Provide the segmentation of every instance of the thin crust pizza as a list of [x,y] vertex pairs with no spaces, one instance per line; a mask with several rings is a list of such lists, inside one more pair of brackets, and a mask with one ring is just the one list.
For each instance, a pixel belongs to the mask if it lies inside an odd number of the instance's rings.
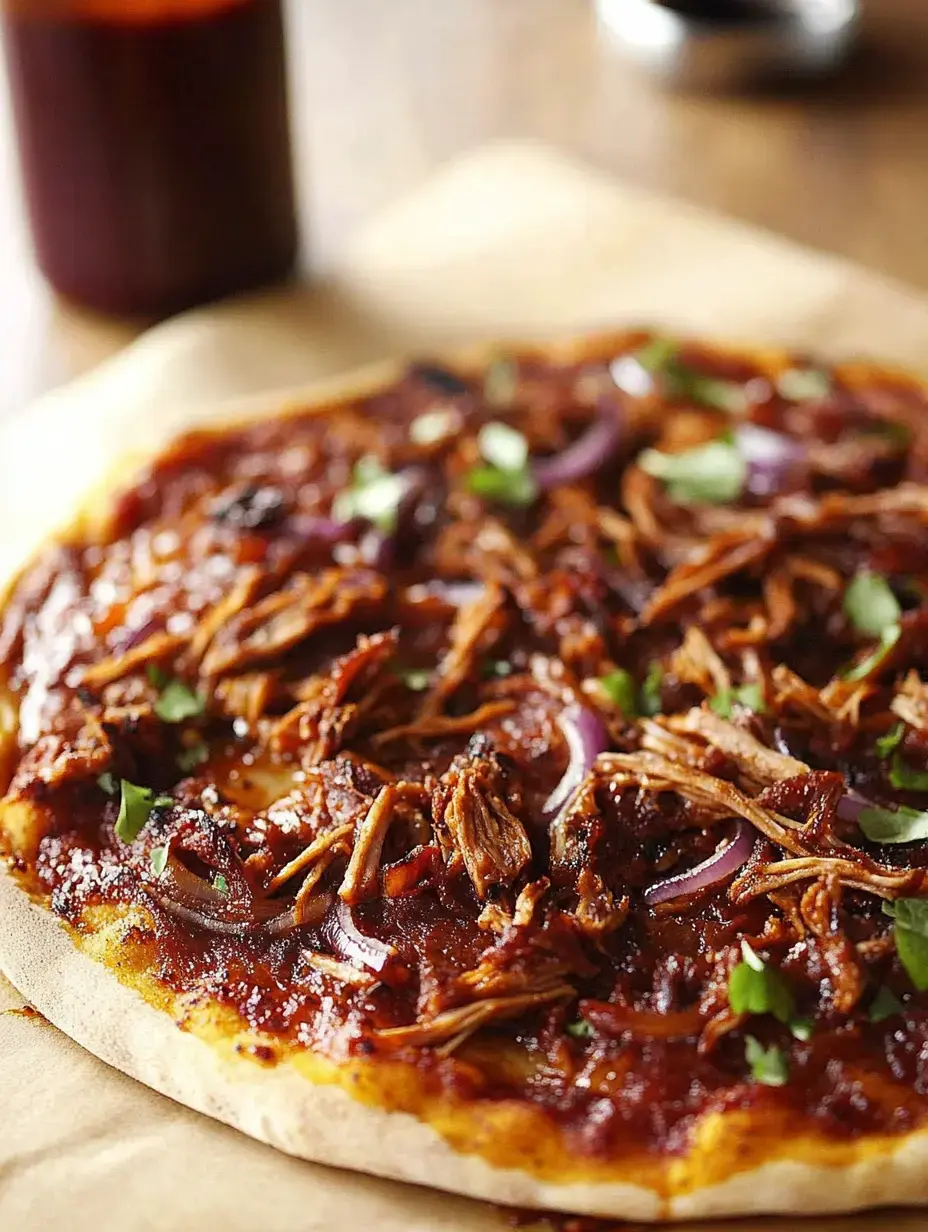
[[329,397],[181,437],[44,547],[9,586],[0,627],[0,837],[9,867],[0,881],[0,962],[25,994],[80,1043],[159,1090],[297,1155],[509,1203],[647,1220],[766,1211],[832,1211],[928,1201],[928,636],[928,395],[916,379],[868,365],[827,366],[797,355],[732,350],[640,332],[395,369]]

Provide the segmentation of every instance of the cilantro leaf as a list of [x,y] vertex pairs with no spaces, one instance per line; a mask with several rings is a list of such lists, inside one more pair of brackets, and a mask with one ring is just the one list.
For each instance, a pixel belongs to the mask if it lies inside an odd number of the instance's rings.
[[214,877],[212,883],[214,888],[221,894],[226,895],[229,893],[228,881],[224,875],[218,872]]
[[735,703],[758,714],[766,712],[762,686],[760,682],[749,682],[731,689],[723,690],[713,696],[709,701],[710,708],[722,717],[727,719],[731,717],[732,709]]
[[914,985],[920,991],[928,991],[928,899],[901,898],[892,903],[884,902],[882,912],[894,919],[894,937],[898,956]]
[[161,720],[170,724],[180,723],[190,718],[201,716],[205,707],[205,699],[180,679],[172,678],[161,689],[160,695],[154,705],[154,711]]
[[899,997],[884,985],[879,988],[870,1005],[868,1016],[870,1022],[876,1024],[903,1012],[905,1007]]
[[738,1014],[755,1014],[772,1013],[782,1024],[789,1025],[795,1017],[795,1002],[791,989],[780,972],[766,963],[759,957],[746,940],[741,941],[743,959],[733,970],[729,978],[728,996],[731,1009]]
[[568,1023],[565,1028],[567,1034],[576,1039],[591,1039],[595,1034],[595,1029],[592,1023],[587,1020],[581,1018],[574,1022]]
[[642,715],[651,716],[660,713],[662,706],[662,688],[664,676],[664,670],[659,661],[653,661],[650,665],[640,690],[640,702]]
[[637,459],[638,465],[647,473],[663,481],[670,499],[680,505],[725,504],[737,499],[742,494],[747,474],[747,461],[732,440],[718,439],[681,452],[669,454],[653,449],[646,449]]
[[632,360],[649,375],[659,377],[662,388],[668,398],[678,401],[687,401],[731,415],[743,414],[748,404],[742,384],[706,374],[680,360],[678,345],[669,338],[657,336],[634,353]]
[[885,808],[873,805],[863,808],[858,817],[859,828],[869,841],[887,845],[902,844],[924,839],[928,839],[928,813],[903,806]]
[[136,839],[147,823],[153,809],[173,805],[173,797],[163,795],[155,796],[152,789],[135,785],[124,779],[120,779],[120,806],[115,827],[116,834],[124,843],[131,843]]
[[506,471],[517,471],[525,468],[529,459],[528,441],[522,433],[502,422],[491,422],[482,426],[478,434],[477,443],[482,458],[491,465]]
[[901,616],[901,607],[884,576],[876,572],[864,571],[856,575],[846,589],[843,604],[845,614],[856,631],[869,636],[881,636],[898,623]]
[[745,1057],[750,1067],[753,1080],[762,1085],[777,1087],[785,1085],[789,1079],[788,1059],[785,1053],[773,1044],[767,1049],[753,1036],[747,1036],[745,1040]]
[[398,508],[407,491],[408,484],[404,476],[386,471],[376,457],[368,456],[358,460],[353,471],[351,486],[341,491],[333,503],[332,510],[334,517],[340,521],[347,522],[355,518],[360,518],[371,523],[384,533],[392,533],[396,527]]
[[894,753],[903,739],[905,728],[905,724],[900,720],[891,730],[877,740],[875,745],[878,755],[883,758],[888,758]]
[[503,423],[491,422],[481,427],[477,442],[484,464],[473,467],[467,478],[468,487],[474,494],[499,502],[516,506],[532,504],[538,493],[538,486],[529,464],[528,442],[523,434]]
[[512,665],[506,660],[499,660],[489,659],[484,664],[481,670],[481,674],[484,679],[505,678],[511,675],[513,670]]
[[891,785],[899,789],[923,792],[928,790],[928,772],[913,769],[907,765],[898,749],[894,755],[892,760],[889,777]]
[[800,1041],[808,1041],[812,1036],[814,1029],[814,1020],[809,1017],[794,1017],[788,1024],[790,1031],[794,1038]]
[[897,624],[889,626],[883,630],[878,646],[870,655],[857,665],[847,669],[841,673],[843,679],[854,682],[865,679],[875,671],[879,669],[901,636],[901,627]]
[[177,755],[176,762],[178,769],[185,773],[189,773],[208,759],[209,755],[209,747],[205,742],[200,741],[195,744],[185,748]]
[[111,796],[117,794],[119,787],[118,781],[112,772],[106,771],[98,775],[97,782],[99,787],[106,794]]
[[150,853],[150,866],[152,871],[156,877],[160,877],[166,866],[168,855],[168,846],[159,846],[152,849]]
[[428,688],[431,678],[431,673],[429,669],[421,668],[397,668],[396,673],[410,691],[421,692]]
[[618,708],[626,719],[634,719],[638,712],[635,681],[627,670],[619,668],[600,678],[599,682],[605,692],[610,699]]

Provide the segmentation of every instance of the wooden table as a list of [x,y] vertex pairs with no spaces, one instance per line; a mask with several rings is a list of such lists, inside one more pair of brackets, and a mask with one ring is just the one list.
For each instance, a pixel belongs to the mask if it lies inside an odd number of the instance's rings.
[[[425,178],[442,162],[481,142],[500,137],[536,136],[638,183],[699,202],[848,256],[928,289],[928,7],[923,0],[870,0],[865,5],[865,47],[840,78],[803,91],[750,99],[670,95],[629,66],[598,29],[586,0],[288,0],[296,160],[302,193],[308,268],[324,268],[350,231],[373,211]],[[97,318],[54,301],[32,266],[16,174],[15,152],[5,91],[0,95],[0,414],[84,370],[129,341],[140,325]]]

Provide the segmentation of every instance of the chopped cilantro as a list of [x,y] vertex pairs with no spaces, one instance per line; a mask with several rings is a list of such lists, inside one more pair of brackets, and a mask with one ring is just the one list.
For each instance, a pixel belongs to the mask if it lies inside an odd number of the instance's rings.
[[576,1039],[591,1039],[595,1034],[595,1029],[592,1023],[587,1020],[581,1018],[574,1022],[568,1023],[565,1029],[567,1034]]
[[902,756],[901,752],[897,750],[893,756],[889,776],[892,786],[899,789],[922,792],[928,791],[928,772],[914,769],[908,766]]
[[928,899],[910,898],[901,898],[892,903],[884,902],[882,912],[894,919],[894,935],[897,952],[901,962],[918,991],[928,991]]
[[454,430],[458,422],[457,412],[452,407],[437,407],[418,416],[412,420],[409,430],[409,437],[414,443],[424,446],[437,443],[450,435]]
[[600,678],[599,682],[605,692],[610,699],[618,708],[626,719],[634,719],[638,712],[635,683],[631,675],[627,670],[619,668]]
[[522,433],[501,422],[489,422],[480,429],[477,440],[478,446],[481,456],[487,463],[504,471],[519,471],[526,467],[529,455],[528,442]]
[[160,877],[164,870],[167,862],[168,854],[168,850],[167,846],[159,846],[152,849],[150,853],[150,866],[152,871],[156,877]]
[[731,1009],[738,1014],[755,1014],[772,1013],[782,1024],[789,1025],[795,1017],[795,1003],[793,995],[782,974],[761,959],[746,940],[741,941],[743,959],[731,972],[728,991]]
[[351,486],[341,491],[333,503],[332,511],[336,519],[346,522],[359,517],[369,522],[388,535],[395,530],[399,506],[407,490],[407,481],[402,475],[390,473],[384,469],[378,459],[372,456],[367,456],[358,460],[354,468]]
[[163,685],[159,696],[154,706],[155,713],[164,722],[174,724],[182,722],[187,719],[200,716],[205,709],[205,699],[180,679],[172,678]]
[[396,673],[410,691],[421,692],[428,688],[431,678],[431,673],[429,669],[421,668],[397,668]]
[[503,423],[494,422],[483,425],[478,435],[478,445],[484,464],[473,467],[467,478],[468,487],[474,494],[499,502],[516,506],[532,504],[538,493],[538,487],[529,464],[528,442],[523,434]]
[[146,670],[146,676],[154,688],[160,690],[167,684],[169,677],[167,673],[157,664],[152,663],[147,665]]
[[875,747],[879,757],[888,758],[894,753],[903,739],[905,728],[904,723],[900,721],[885,735],[877,739]]
[[727,719],[731,717],[733,706],[737,704],[756,713],[764,713],[765,705],[762,684],[758,682],[749,682],[731,689],[723,690],[713,696],[709,701],[710,708],[722,717]]
[[899,997],[884,985],[879,988],[870,1005],[868,1016],[870,1022],[876,1024],[903,1012],[905,1007]]
[[847,587],[843,602],[844,612],[856,631],[869,636],[881,636],[889,629],[897,625],[901,615],[901,608],[887,581],[881,574],[870,571],[865,571],[857,574]]
[[858,820],[859,827],[869,841],[887,845],[902,844],[928,838],[928,813],[903,806],[886,808],[873,805],[861,810]]
[[647,473],[663,481],[669,496],[675,503],[683,505],[725,504],[737,499],[743,490],[747,473],[747,462],[735,443],[729,439],[722,438],[678,453],[667,454],[654,449],[646,449],[637,459],[639,465]]
[[185,773],[189,773],[208,759],[209,755],[209,746],[204,742],[200,741],[195,744],[181,750],[176,759],[176,763],[179,770]]
[[173,802],[172,796],[161,795],[156,797],[152,789],[135,785],[124,779],[120,779],[120,806],[115,828],[117,836],[125,843],[131,843],[136,839],[147,823],[153,809],[170,806]]
[[677,343],[665,337],[653,338],[631,357],[649,374],[659,377],[666,396],[677,401],[686,401],[734,415],[743,413],[748,403],[743,386],[739,383],[708,375],[684,363],[680,358]]
[[482,669],[482,675],[484,679],[503,678],[510,676],[513,670],[512,665],[506,660],[498,660],[490,659],[485,662]]
[[747,1036],[745,1042],[745,1057],[751,1069],[751,1073],[755,1082],[766,1086],[779,1087],[785,1085],[789,1079],[788,1059],[783,1050],[773,1045],[766,1049],[754,1036]]
[[788,1024],[790,1031],[794,1038],[800,1041],[808,1041],[812,1036],[814,1029],[814,1019],[807,1017],[794,1017]]
[[650,716],[660,713],[662,705],[662,688],[664,676],[664,670],[659,661],[653,661],[650,665],[640,690],[640,700],[641,712],[646,716]]
[[895,624],[884,629],[877,648],[861,662],[854,666],[845,670],[842,674],[843,679],[854,682],[865,679],[875,671],[879,669],[894,647],[901,636],[901,625]]
[[214,876],[212,885],[220,894],[227,895],[229,891],[228,883],[226,878],[222,873],[218,873]]
[[113,795],[117,794],[119,787],[118,781],[111,771],[106,771],[98,776],[97,781],[99,787],[108,795]]

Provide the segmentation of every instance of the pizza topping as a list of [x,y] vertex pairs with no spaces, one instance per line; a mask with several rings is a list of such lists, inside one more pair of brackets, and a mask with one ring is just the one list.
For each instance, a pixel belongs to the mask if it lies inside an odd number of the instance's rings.
[[0,824],[36,894],[79,929],[92,932],[95,908],[143,909],[137,936],[170,994],[218,1002],[251,1028],[316,1050],[413,1065],[438,1096],[530,1102],[592,1154],[675,1155],[707,1110],[767,1107],[829,1135],[885,1134],[924,1122],[921,1023],[928,992],[928,674],[928,489],[924,484],[926,398],[912,387],[754,360],[641,335],[570,362],[521,353],[480,374],[419,365],[390,386],[326,410],[183,439],[123,495],[98,537],[49,551],[14,588],[0,635],[19,732]]

